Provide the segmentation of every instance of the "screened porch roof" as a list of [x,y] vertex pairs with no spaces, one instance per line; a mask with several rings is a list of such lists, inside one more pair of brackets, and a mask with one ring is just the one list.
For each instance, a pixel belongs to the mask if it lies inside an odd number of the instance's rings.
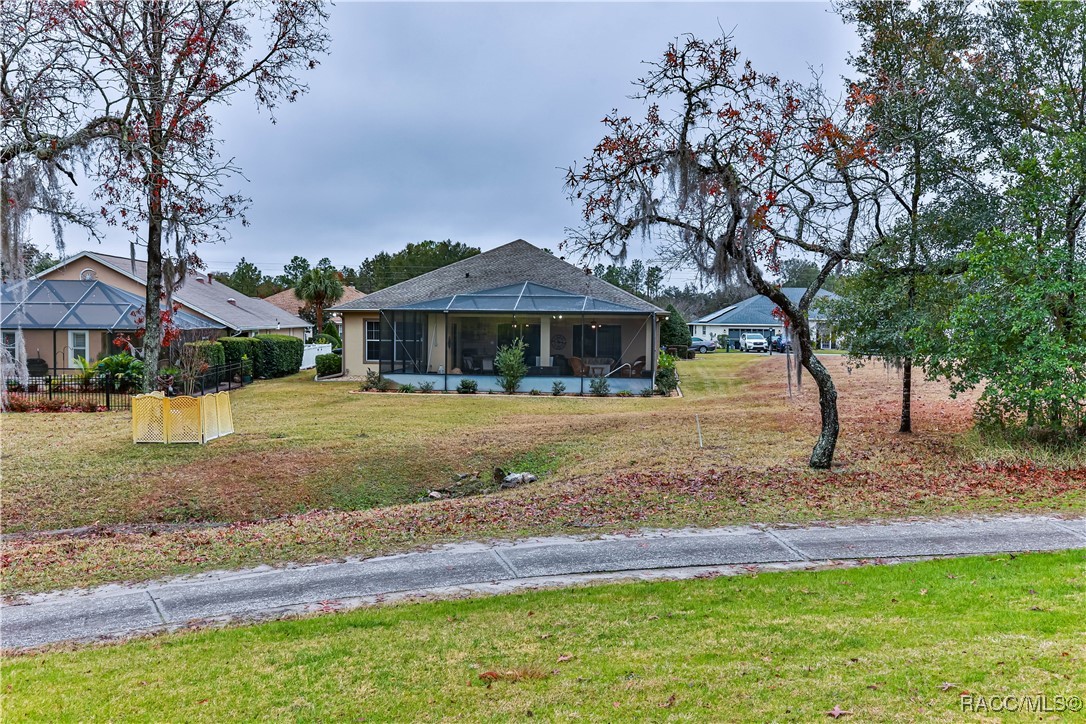
[[387,311],[417,311],[517,313],[525,314],[538,313],[602,313],[647,315],[645,311],[633,307],[588,296],[576,294],[526,281],[521,283],[485,290],[422,301],[399,307],[386,308]]
[[[144,299],[96,280],[28,280],[20,282],[4,283],[0,289],[0,305],[4,311],[0,327],[7,329],[82,329],[127,331],[136,329],[144,306]],[[188,313],[177,311],[172,316],[172,323],[182,329],[214,329],[217,325]]]

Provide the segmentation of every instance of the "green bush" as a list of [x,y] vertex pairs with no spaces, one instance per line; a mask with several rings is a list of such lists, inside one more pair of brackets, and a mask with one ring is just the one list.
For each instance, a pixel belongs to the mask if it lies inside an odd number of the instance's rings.
[[362,383],[362,390],[367,391],[380,390],[383,381],[380,374],[377,370],[369,369],[366,372],[365,377]]
[[342,358],[338,354],[332,353],[317,355],[315,359],[317,375],[322,377],[337,374],[341,371]]
[[435,388],[435,384],[431,381],[427,381],[419,384],[418,388],[419,392],[424,393],[428,393],[433,392]]
[[499,347],[494,359],[494,365],[497,372],[497,380],[507,394],[514,394],[527,373],[527,365],[525,359],[526,344],[521,337],[509,344]]
[[398,392],[407,394],[414,393],[416,389],[414,385],[409,383],[400,384],[398,388]]
[[218,342],[204,341],[186,342],[183,347],[195,349],[194,356],[195,360],[199,362],[205,363],[210,367],[222,366],[226,364],[225,350],[222,344]]
[[472,379],[462,379],[457,388],[457,392],[461,394],[475,394],[478,390],[478,382]]
[[253,337],[261,343],[254,364],[254,372],[256,376],[268,378],[280,377],[296,373],[300,370],[304,351],[304,342],[299,338],[278,334],[263,334]]
[[566,388],[565,383],[555,380],[552,385],[552,390],[551,394],[554,396],[559,396],[565,392]]
[[639,395],[644,398],[649,398],[654,395],[654,391],[651,387],[640,390]]
[[656,385],[662,394],[668,395],[678,387],[678,376],[675,366],[676,358],[667,354],[661,354],[659,357],[656,375]]
[[126,352],[122,352],[101,359],[97,364],[96,370],[107,379],[112,389],[121,391],[139,389],[142,384],[144,375],[144,365],[142,361],[135,358]]
[[[221,337],[216,341],[223,347],[225,364],[230,365],[242,364],[243,358],[247,357],[251,364],[255,365],[261,344],[259,340],[253,337]],[[255,374],[255,366],[250,368],[250,374]]]
[[616,397],[621,397],[628,398],[633,396],[633,393],[629,390],[622,390],[616,393]]
[[669,314],[668,318],[661,324],[661,342],[665,347],[676,346],[689,346],[691,342],[691,334],[686,321],[681,314],[673,304],[668,304],[666,308]]
[[608,396],[610,392],[609,381],[603,377],[596,377],[591,380],[590,385],[590,389],[593,396],[602,397]]
[[337,347],[341,346],[341,339],[337,328],[334,322],[329,321],[324,324],[324,326],[321,331],[321,336],[330,338],[336,341],[334,343]]
[[334,349],[341,346],[340,340],[336,337],[323,334],[319,334],[311,341],[315,344],[328,344],[332,345]]

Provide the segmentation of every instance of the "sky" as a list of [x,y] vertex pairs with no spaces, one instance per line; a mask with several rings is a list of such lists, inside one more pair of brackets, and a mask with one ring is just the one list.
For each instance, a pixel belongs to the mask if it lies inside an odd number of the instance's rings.
[[[761,71],[804,80],[816,68],[829,85],[847,73],[847,54],[859,45],[852,31],[823,3],[340,3],[330,9],[331,51],[318,68],[303,75],[310,93],[278,109],[276,125],[246,97],[219,111],[224,155],[235,159],[245,176],[235,180],[238,191],[252,199],[247,215],[250,225],[232,224],[230,241],[198,249],[210,270],[230,270],[241,256],[274,276],[294,254],[354,266],[379,251],[395,252],[411,242],[449,239],[488,249],[518,238],[554,249],[581,216],[564,191],[564,170],[587,155],[603,135],[602,117],[614,107],[642,116],[643,104],[627,99],[647,60],[661,56],[669,41],[686,32],[708,39],[730,31],[738,48]],[[101,246],[72,230],[66,239],[69,254],[86,247],[127,256],[129,237],[110,228]],[[695,277],[691,271],[675,270],[669,281],[681,284]],[[648,245],[632,253],[651,262],[655,251]],[[49,237],[44,226],[33,235],[43,242]]]

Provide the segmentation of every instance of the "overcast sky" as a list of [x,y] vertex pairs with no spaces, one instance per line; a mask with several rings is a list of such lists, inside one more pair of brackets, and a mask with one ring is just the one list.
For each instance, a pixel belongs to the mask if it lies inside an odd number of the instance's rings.
[[[858,45],[852,33],[824,3],[559,4],[467,3],[340,3],[331,9],[331,52],[317,69],[305,75],[311,92],[278,112],[275,126],[246,98],[219,112],[225,155],[234,157],[248,178],[236,180],[241,192],[252,198],[247,229],[235,224],[230,242],[199,250],[211,270],[230,269],[241,256],[273,275],[295,254],[356,266],[364,257],[426,239],[461,241],[487,249],[517,238],[554,248],[580,216],[563,189],[563,169],[585,156],[603,135],[602,116],[615,106],[639,113],[640,105],[626,99],[646,60],[658,57],[671,39],[685,32],[708,38],[730,30],[740,51],[760,70],[805,79],[811,66],[821,69],[827,82],[846,74],[846,55]],[[100,251],[128,255],[128,237],[112,229]],[[69,234],[68,253],[88,245],[80,234]],[[671,279],[680,283],[693,276],[678,272]],[[638,254],[651,260],[652,248]]]

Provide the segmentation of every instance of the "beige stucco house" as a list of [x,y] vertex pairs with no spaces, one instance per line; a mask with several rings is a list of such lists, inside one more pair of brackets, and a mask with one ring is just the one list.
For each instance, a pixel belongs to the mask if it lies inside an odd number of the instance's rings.
[[362,376],[372,370],[397,383],[433,383],[436,389],[454,390],[462,379],[475,379],[481,391],[499,390],[493,359],[499,347],[517,338],[525,340],[529,370],[521,388],[549,391],[554,381],[561,381],[569,392],[588,391],[592,377],[607,377],[611,392],[647,390],[653,386],[659,341],[659,325],[667,312],[526,241],[518,240],[332,308],[343,317],[343,363],[345,375]]

